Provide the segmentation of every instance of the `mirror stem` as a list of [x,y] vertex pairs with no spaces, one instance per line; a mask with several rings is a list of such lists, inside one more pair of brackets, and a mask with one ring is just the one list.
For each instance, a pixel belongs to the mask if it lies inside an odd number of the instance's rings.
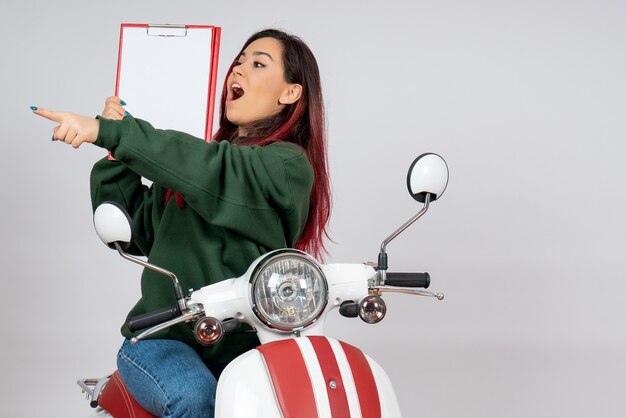
[[423,208],[413,217],[400,227],[393,233],[382,242],[380,252],[385,254],[387,244],[397,237],[401,233],[405,230],[421,217],[425,214],[429,207],[430,198],[430,194],[426,194]]
[[401,233],[405,230],[421,217],[425,214],[429,207],[431,195],[427,192],[424,201],[424,205],[422,209],[414,216],[406,222],[401,226],[394,232],[383,241],[380,248],[380,252],[378,258],[378,269],[380,276],[380,281],[383,286],[386,278],[386,271],[388,267],[387,262],[386,246]]
[[178,279],[176,275],[170,271],[166,270],[135,257],[129,255],[125,253],[118,242],[115,242],[114,245],[120,255],[125,259],[140,265],[144,267],[154,271],[165,275],[171,278],[173,282],[175,290],[177,301],[181,312],[184,312],[187,308],[186,300],[183,293],[182,288]]

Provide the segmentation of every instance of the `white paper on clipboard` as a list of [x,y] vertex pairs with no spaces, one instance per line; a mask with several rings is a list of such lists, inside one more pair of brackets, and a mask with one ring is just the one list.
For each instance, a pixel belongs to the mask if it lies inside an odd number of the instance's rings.
[[220,28],[214,26],[122,24],[121,28],[116,89],[116,95],[126,102],[126,110],[136,118],[148,121],[156,128],[179,130],[206,140],[211,139],[220,36]]

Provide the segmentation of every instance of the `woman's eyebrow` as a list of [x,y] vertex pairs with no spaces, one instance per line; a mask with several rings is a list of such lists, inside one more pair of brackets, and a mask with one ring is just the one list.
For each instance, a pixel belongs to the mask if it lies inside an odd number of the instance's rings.
[[[262,55],[266,56],[272,61],[274,61],[272,57],[269,53],[261,51],[254,51],[252,54],[256,56]],[[239,55],[242,57],[243,57],[246,55],[245,52],[243,52]]]

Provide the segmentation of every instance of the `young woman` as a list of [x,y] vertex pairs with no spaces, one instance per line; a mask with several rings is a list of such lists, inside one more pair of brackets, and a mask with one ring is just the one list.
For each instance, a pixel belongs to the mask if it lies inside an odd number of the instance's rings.
[[[54,137],[77,148],[87,141],[109,150],[116,160],[104,159],[96,163],[91,174],[92,201],[94,208],[103,201],[116,201],[126,207],[132,217],[135,235],[131,251],[149,256],[149,261],[176,273],[184,289],[196,289],[221,280],[241,276],[254,259],[271,250],[284,247],[297,247],[319,257],[323,253],[330,208],[323,105],[318,67],[313,54],[300,39],[276,30],[266,30],[255,34],[247,41],[229,70],[221,100],[220,127],[213,141],[209,143],[180,132],[155,129],[147,122],[126,115],[118,97],[108,97],[102,118],[94,119],[70,113],[37,109],[33,112],[60,124],[54,130]],[[126,339],[118,355],[118,367],[125,383],[141,405],[155,415],[169,417],[212,417],[216,378],[228,362],[259,343],[249,328],[227,336],[218,344],[207,348],[196,343],[189,325],[183,324],[165,331],[153,339],[143,340],[133,347],[127,340],[134,335],[125,324],[121,332]],[[134,316],[171,305],[176,301],[168,279],[150,270],[144,270],[141,282],[142,297],[128,315]],[[154,181],[151,187],[142,186],[141,177]]]

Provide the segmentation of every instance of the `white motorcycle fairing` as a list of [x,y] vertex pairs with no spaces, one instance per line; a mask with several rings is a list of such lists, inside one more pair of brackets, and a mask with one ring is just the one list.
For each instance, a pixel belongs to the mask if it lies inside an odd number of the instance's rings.
[[[258,260],[278,252],[274,251],[258,258],[243,276],[233,279],[224,280],[193,292],[191,296],[191,302],[203,304],[205,316],[221,319],[230,318],[236,318],[253,326],[256,330],[261,344],[280,339],[292,338],[293,333],[280,331],[270,328],[259,319],[252,310],[250,277]],[[320,315],[321,319],[298,331],[302,336],[313,335],[322,335],[324,331],[324,321],[329,312],[334,309],[338,309],[344,301],[357,301],[368,295],[368,280],[376,275],[376,271],[370,266],[363,264],[338,263],[322,265],[321,268],[328,281],[328,304]]]
[[401,414],[395,393],[387,375],[378,364],[355,347],[337,340],[321,336],[309,336],[276,341],[262,345],[240,356],[228,365],[219,379],[217,390],[215,418],[396,418],[400,418]]

